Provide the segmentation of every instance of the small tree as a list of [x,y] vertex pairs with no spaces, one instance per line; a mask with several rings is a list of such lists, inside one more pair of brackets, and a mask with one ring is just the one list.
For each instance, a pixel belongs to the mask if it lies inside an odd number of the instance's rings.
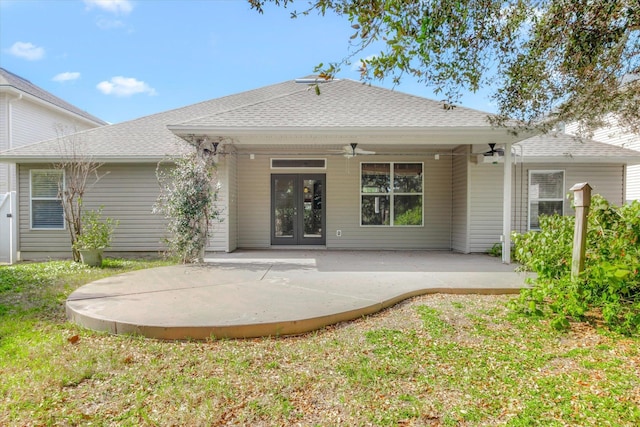
[[103,164],[94,161],[87,153],[78,133],[71,133],[68,128],[58,124],[57,128],[60,160],[53,165],[55,169],[65,171],[65,181],[58,184],[58,195],[62,201],[64,216],[70,235],[72,252],[74,261],[80,262],[80,254],[77,248],[77,241],[82,233],[83,198],[86,191],[101,179],[99,169]]
[[217,188],[215,173],[215,166],[206,155],[199,154],[194,152],[176,160],[175,167],[167,169],[160,162],[156,172],[162,190],[153,209],[153,213],[162,213],[168,221],[168,228],[169,236],[166,240],[169,249],[169,253],[180,258],[183,263],[203,261],[205,248],[210,235],[210,224],[219,214],[215,207],[215,202],[217,198]]

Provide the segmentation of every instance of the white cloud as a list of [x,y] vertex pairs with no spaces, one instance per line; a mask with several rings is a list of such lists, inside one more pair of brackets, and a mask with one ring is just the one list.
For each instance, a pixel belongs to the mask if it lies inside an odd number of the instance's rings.
[[39,60],[43,58],[45,54],[44,48],[35,46],[31,43],[27,42],[16,42],[8,49],[8,53],[12,54],[12,55],[32,61]]
[[52,80],[58,82],[63,82],[75,80],[81,77],[79,72],[64,72],[58,74],[54,76]]
[[121,76],[115,76],[109,81],[102,81],[97,86],[98,90],[107,95],[114,95],[120,97],[126,97],[141,93],[146,93],[151,96],[157,95],[157,91],[143,81],[140,81],[134,78],[129,78]]
[[354,61],[351,66],[351,71],[357,71],[359,72],[364,62],[371,60],[377,57],[375,53],[364,58],[362,58],[358,61]]
[[130,13],[133,9],[133,4],[128,0],[84,0],[84,1],[88,8],[96,7],[111,13],[120,14],[126,14]]

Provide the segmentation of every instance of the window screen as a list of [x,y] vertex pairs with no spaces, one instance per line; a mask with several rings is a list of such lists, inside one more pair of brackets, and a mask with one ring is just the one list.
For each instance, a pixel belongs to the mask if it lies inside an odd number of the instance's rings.
[[61,200],[58,195],[59,184],[63,182],[64,176],[63,171],[57,170],[31,170],[31,198],[30,202],[31,210],[31,229],[64,229],[64,214]]
[[361,226],[423,226],[423,163],[361,163]]
[[539,217],[542,215],[552,215],[556,214],[563,215],[564,201],[564,171],[530,171],[529,184],[529,229],[535,230],[539,228]]

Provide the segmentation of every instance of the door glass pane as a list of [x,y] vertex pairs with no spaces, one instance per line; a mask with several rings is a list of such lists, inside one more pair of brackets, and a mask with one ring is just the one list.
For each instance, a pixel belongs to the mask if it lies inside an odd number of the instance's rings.
[[303,182],[302,191],[304,215],[304,222],[303,226],[304,230],[304,237],[322,237],[322,213],[323,206],[322,195],[323,191],[322,186],[322,181],[313,179],[304,179]]
[[275,178],[274,189],[275,204],[274,209],[274,227],[275,237],[280,238],[294,238],[295,216],[295,177],[279,177]]

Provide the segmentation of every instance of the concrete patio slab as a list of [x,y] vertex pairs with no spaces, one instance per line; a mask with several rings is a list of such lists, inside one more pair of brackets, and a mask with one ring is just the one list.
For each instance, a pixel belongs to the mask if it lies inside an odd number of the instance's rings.
[[382,251],[267,250],[263,251],[239,251],[229,254],[216,254],[207,259],[205,265],[180,265],[137,271],[107,278],[85,285],[70,295],[65,306],[70,320],[87,328],[118,334],[134,334],[159,339],[179,339],[242,338],[299,334],[379,311],[409,297],[429,293],[473,293],[492,294],[515,293],[525,286],[526,274],[515,272],[516,266],[502,264],[499,259],[483,255],[466,255],[447,252],[407,251]]

